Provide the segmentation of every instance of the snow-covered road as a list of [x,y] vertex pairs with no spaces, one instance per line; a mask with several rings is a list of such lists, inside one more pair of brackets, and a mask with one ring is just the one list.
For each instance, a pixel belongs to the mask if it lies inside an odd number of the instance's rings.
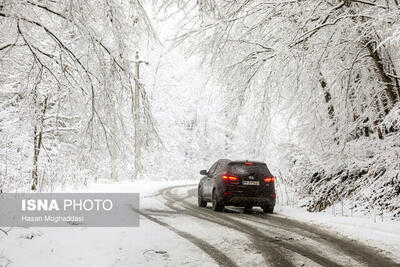
[[366,266],[396,266],[395,262],[371,248],[349,239],[336,236],[332,233],[277,215],[263,214],[261,210],[253,209],[252,214],[244,214],[243,209],[228,207],[224,213],[217,213],[208,208],[197,208],[197,186],[175,186],[162,189],[154,197],[158,198],[166,207],[160,210],[150,209],[142,209],[141,214],[145,218],[167,228],[195,245],[221,266],[252,266],[256,265],[285,266]]
[[279,211],[275,214],[263,214],[261,209],[256,208],[248,215],[240,208],[229,207],[222,213],[213,212],[210,208],[197,208],[197,186],[191,182],[153,182],[143,183],[97,185],[84,190],[95,192],[141,192],[141,197],[140,220],[140,227],[128,228],[47,228],[12,229],[7,235],[0,233],[0,266],[78,266],[218,266],[393,266],[400,266],[397,252],[391,253],[370,247],[355,240],[321,227],[293,219]]

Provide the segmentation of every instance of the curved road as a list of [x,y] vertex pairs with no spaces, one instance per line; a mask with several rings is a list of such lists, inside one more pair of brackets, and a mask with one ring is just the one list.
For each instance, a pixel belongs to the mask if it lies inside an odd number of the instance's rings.
[[[241,208],[228,207],[223,213],[213,212],[210,208],[198,208],[197,203],[197,185],[186,185],[166,188],[159,191],[154,197],[164,205],[165,209],[156,210],[150,209],[139,211],[142,216],[170,230],[181,237],[189,241],[211,257],[220,266],[327,266],[400,266],[399,264],[371,248],[352,240],[334,235],[333,233],[274,214],[263,214],[261,210],[254,209],[250,214],[245,214]],[[206,234],[213,230],[212,237]]]

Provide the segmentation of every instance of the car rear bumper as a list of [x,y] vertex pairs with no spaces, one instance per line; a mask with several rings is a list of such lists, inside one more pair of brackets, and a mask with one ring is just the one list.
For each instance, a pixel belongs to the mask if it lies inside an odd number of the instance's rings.
[[236,195],[232,194],[232,195],[225,196],[223,197],[223,201],[224,205],[243,206],[247,205],[258,206],[268,205],[269,206],[275,206],[275,197],[265,196],[250,196]]

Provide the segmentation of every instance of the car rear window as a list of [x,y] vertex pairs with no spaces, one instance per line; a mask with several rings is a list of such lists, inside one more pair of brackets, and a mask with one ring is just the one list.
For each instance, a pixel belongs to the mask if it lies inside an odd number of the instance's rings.
[[229,163],[230,171],[231,172],[235,174],[242,175],[259,174],[265,176],[272,176],[272,175],[266,165],[267,164],[260,164],[246,165],[243,163]]

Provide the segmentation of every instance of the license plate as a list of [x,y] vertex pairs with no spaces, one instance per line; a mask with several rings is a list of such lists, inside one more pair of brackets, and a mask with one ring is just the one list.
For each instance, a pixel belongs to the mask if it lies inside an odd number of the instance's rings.
[[243,181],[243,183],[242,181],[243,185],[259,185],[259,181]]

